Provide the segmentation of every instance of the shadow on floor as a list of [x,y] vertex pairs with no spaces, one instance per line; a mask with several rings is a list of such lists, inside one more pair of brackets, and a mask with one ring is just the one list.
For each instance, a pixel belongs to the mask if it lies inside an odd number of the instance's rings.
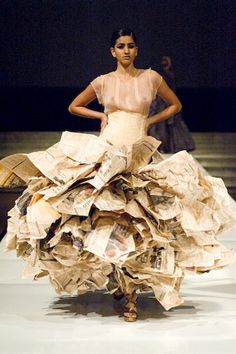
[[[66,296],[60,297],[53,301],[49,307],[50,309],[47,315],[50,316],[64,316],[68,317],[83,316],[88,316],[91,314],[96,314],[103,317],[107,317],[116,315],[122,318],[123,314],[124,299],[119,301],[115,301],[112,295],[101,292],[97,292],[93,293],[88,293],[78,296]],[[161,306],[152,294],[140,294],[138,297],[138,317],[140,320],[153,319],[163,319],[169,317],[168,313],[175,311],[183,311],[187,314],[191,315],[197,313],[196,304],[184,305],[178,307],[178,308],[167,311]]]

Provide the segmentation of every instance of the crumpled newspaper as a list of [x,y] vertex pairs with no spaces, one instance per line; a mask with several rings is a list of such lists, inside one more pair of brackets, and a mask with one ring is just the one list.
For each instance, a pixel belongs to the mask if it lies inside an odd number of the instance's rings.
[[185,272],[200,272],[223,267],[235,260],[235,254],[219,242],[216,237],[222,232],[236,225],[236,213],[231,209],[228,193],[221,179],[203,175],[191,155],[184,150],[164,160],[156,150],[160,143],[152,137],[147,137],[131,146],[113,146],[92,135],[86,134],[63,132],[60,142],[45,151],[10,156],[0,161],[0,186],[24,184],[28,185],[9,213],[8,230],[6,238],[6,250],[15,250],[18,256],[23,258],[26,263],[24,275],[37,279],[47,275],[58,293],[65,291],[74,295],[105,288],[112,294],[118,287],[127,293],[136,290],[154,292],[156,298],[167,310],[182,303],[179,291]]

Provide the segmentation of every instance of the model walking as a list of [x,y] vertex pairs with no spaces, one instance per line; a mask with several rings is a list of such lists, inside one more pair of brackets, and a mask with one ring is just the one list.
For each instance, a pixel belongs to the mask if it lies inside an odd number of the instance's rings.
[[[69,110],[72,114],[102,121],[100,137],[88,134],[64,132],[59,142],[45,151],[7,157],[0,162],[1,179],[6,185],[26,182],[28,186],[11,211],[6,242],[8,250],[14,249],[26,262],[25,274],[37,279],[47,275],[58,293],[65,291],[77,295],[98,289],[106,289],[118,299],[125,295],[124,320],[135,321],[137,317],[137,293],[145,291],[153,291],[156,298],[166,310],[184,303],[179,294],[180,285],[186,271],[201,272],[222,267],[234,261],[234,254],[216,240],[216,235],[228,228],[236,225],[236,214],[231,210],[227,191],[221,179],[203,175],[191,155],[182,150],[165,160],[157,150],[160,142],[146,134],[149,127],[174,115],[181,110],[181,104],[175,94],[157,72],[151,69],[138,69],[133,65],[138,52],[136,37],[132,30],[121,29],[113,33],[111,41],[111,53],[117,63],[116,70],[97,77],[70,103]],[[162,111],[147,120],[150,104],[158,94],[168,106]],[[104,112],[93,111],[85,106],[96,98],[104,107]]]

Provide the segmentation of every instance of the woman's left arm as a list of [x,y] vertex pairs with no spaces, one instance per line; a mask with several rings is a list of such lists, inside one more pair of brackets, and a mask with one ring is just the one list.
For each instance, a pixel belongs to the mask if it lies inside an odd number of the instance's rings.
[[168,107],[164,109],[164,110],[154,115],[147,119],[147,127],[146,125],[147,130],[149,129],[151,125],[161,121],[163,121],[169,118],[182,110],[182,105],[178,98],[175,94],[169,87],[165,81],[164,79],[163,79],[158,89],[158,90],[157,94],[165,101],[168,106]]

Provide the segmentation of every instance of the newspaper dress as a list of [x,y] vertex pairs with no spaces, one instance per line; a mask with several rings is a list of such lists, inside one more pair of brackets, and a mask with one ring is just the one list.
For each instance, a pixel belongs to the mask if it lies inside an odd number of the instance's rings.
[[24,275],[37,279],[48,276],[52,285],[58,293],[80,294],[98,289],[105,289],[112,294],[118,287],[127,292],[136,291],[153,291],[157,299],[166,310],[179,305],[183,302],[179,293],[181,282],[186,272],[199,273],[223,267],[234,261],[235,257],[234,253],[219,242],[216,237],[222,232],[236,225],[236,215],[230,208],[229,196],[222,180],[204,175],[191,155],[183,150],[165,159],[157,151],[160,142],[154,138],[146,136],[145,126],[150,104],[157,94],[162,77],[152,68],[139,71],[137,76],[125,82],[113,72],[97,77],[92,83],[98,99],[104,106],[109,119],[103,134],[98,137],[94,135],[69,132],[63,132],[59,142],[44,151],[9,156],[0,161],[1,185],[12,185],[27,184],[27,187],[15,203],[15,207],[9,211],[8,231],[6,238],[6,250],[16,250],[17,256],[23,258],[25,262]]

